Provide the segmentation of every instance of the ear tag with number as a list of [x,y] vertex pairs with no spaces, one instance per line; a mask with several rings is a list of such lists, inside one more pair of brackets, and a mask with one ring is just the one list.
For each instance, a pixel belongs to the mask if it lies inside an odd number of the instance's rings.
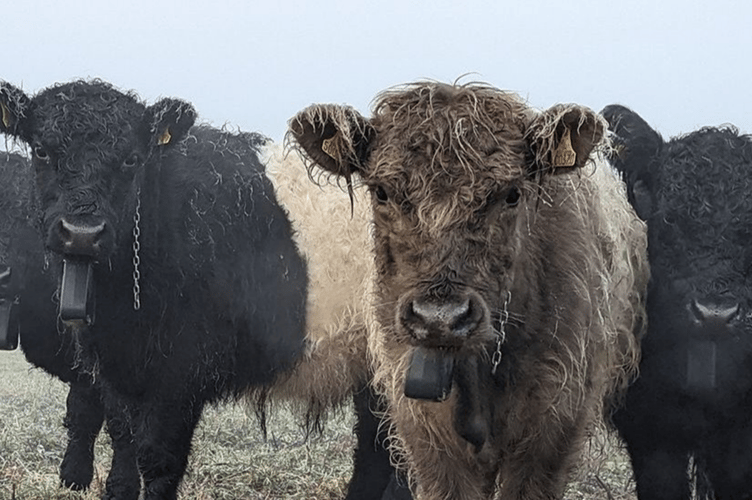
[[575,165],[576,161],[576,153],[572,147],[571,138],[571,134],[569,128],[566,128],[562,137],[554,153],[553,164],[554,168],[559,167],[571,167]]

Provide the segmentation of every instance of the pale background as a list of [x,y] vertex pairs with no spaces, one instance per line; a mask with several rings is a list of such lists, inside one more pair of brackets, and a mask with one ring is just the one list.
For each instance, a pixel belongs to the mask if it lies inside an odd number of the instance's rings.
[[133,0],[119,2],[6,0],[2,10],[2,46],[0,77],[32,94],[51,84],[77,78],[102,78],[125,90],[135,90],[149,103],[160,97],[180,97],[193,102],[205,122],[261,132],[278,141],[282,139],[289,117],[313,102],[347,103],[368,115],[372,98],[384,88],[419,79],[450,81],[471,72],[463,81],[478,80],[519,93],[535,107],[544,108],[558,102],[578,102],[597,110],[615,101],[632,107],[667,138],[706,125],[735,124],[744,132],[752,132],[752,100],[749,96],[752,79],[752,2],[683,0],[581,1],[515,0],[412,1],[405,0],[347,1]]

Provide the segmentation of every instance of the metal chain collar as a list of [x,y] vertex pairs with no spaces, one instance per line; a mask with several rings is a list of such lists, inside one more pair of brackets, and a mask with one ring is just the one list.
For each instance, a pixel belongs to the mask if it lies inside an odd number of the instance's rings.
[[492,367],[491,374],[495,376],[498,366],[502,359],[502,355],[501,348],[506,339],[505,326],[509,319],[508,305],[511,300],[511,292],[508,290],[506,300],[505,300],[501,317],[499,330],[496,333],[496,349],[492,357]]
[[141,305],[140,302],[140,258],[139,254],[140,250],[140,244],[139,240],[140,234],[140,188],[137,191],[137,198],[136,209],[134,217],[134,224],[133,235],[134,239],[133,246],[133,264],[134,268],[133,275],[134,285],[133,290],[134,302],[133,304],[134,310],[138,311]]

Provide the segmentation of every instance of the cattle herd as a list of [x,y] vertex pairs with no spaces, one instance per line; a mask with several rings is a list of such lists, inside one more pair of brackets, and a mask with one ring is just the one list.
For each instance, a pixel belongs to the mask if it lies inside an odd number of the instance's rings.
[[69,440],[59,471],[63,486],[83,490],[92,483],[94,442],[102,427],[110,434],[113,452],[104,499],[176,499],[188,462],[194,431],[207,404],[244,400],[272,419],[276,401],[290,402],[310,428],[320,428],[327,413],[343,406],[355,408],[357,441],[347,499],[400,500],[560,499],[589,437],[599,428],[617,432],[630,455],[638,499],[752,499],[752,372],[752,297],[745,285],[752,275],[752,139],[732,127],[703,129],[665,142],[636,112],[615,104],[598,113],[574,103],[537,111],[516,95],[482,84],[419,82],[390,89],[377,96],[370,118],[344,105],[312,105],[291,118],[284,149],[256,133],[232,132],[200,124],[192,104],[168,97],[151,104],[98,79],[56,84],[31,96],[9,82],[0,82],[0,130],[27,154],[0,153],[0,349],[21,348],[28,361],[69,385],[64,423]]

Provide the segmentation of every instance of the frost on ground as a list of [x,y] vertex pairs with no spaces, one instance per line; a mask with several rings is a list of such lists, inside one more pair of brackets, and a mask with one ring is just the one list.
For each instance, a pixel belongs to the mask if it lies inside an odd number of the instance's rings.
[[[330,419],[322,435],[308,438],[298,424],[302,421],[283,407],[271,413],[266,440],[254,415],[246,411],[242,404],[209,407],[195,435],[188,473],[181,488],[181,498],[201,500],[259,499],[326,500],[343,498],[352,469],[351,456],[355,441],[352,434],[353,418],[349,406]],[[58,468],[65,450],[66,436],[62,423],[65,411],[66,386],[37,369],[31,369],[20,351],[0,352],[0,500],[20,499],[29,500],[93,500],[101,498],[111,455],[107,433],[101,433],[96,445],[95,477],[90,489],[83,493],[70,492],[58,485]],[[565,496],[566,500],[593,500],[598,499],[635,500],[634,489],[627,457],[617,441],[600,436],[594,440]]]

